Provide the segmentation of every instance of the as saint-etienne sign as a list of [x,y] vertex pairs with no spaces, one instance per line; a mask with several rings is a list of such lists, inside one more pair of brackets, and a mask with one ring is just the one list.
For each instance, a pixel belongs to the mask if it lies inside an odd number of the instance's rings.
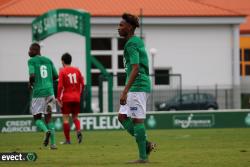
[[50,35],[54,34],[54,33],[66,31],[72,32],[83,35],[85,34],[85,30],[86,24],[85,26],[86,21],[86,17],[89,17],[89,14],[84,12],[75,10],[67,9],[57,9],[59,10],[54,10],[44,14],[36,19],[32,22],[32,31],[34,39],[33,40],[39,41]]

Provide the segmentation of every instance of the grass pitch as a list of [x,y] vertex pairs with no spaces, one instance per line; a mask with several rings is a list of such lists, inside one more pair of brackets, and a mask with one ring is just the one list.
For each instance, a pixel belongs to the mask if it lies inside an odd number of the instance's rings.
[[[157,150],[150,155],[150,164],[138,164],[140,166],[157,167],[250,167],[250,129],[246,128],[238,129],[197,129],[175,130],[148,130],[147,132],[150,140],[156,142],[158,146]],[[81,144],[77,144],[76,140],[75,133],[71,131],[72,145],[62,145],[58,144],[58,150],[50,150],[42,146],[43,133],[0,133],[0,152],[36,152],[39,158],[34,162],[0,162],[0,166],[4,166],[8,167],[15,166],[25,166],[48,167],[53,166],[64,167],[75,167],[79,166],[84,167],[119,167],[138,166],[138,165],[126,164],[127,161],[133,160],[137,159],[137,147],[133,138],[128,135],[125,131],[88,131],[84,133],[84,142]],[[57,143],[63,140],[63,132],[57,132]]]

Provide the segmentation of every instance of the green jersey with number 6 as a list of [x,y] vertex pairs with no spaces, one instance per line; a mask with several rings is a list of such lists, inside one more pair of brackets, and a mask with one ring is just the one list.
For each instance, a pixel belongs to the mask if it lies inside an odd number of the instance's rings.
[[124,47],[124,62],[126,74],[127,74],[126,83],[127,84],[130,74],[132,70],[132,65],[135,64],[139,64],[139,73],[132,85],[129,91],[132,92],[150,92],[151,90],[151,82],[149,78],[149,77],[148,57],[143,42],[139,37],[133,36],[127,41]]
[[44,97],[52,95],[54,95],[53,82],[53,76],[58,76],[57,72],[54,65],[50,59],[46,57],[42,56],[35,56],[31,58],[28,61],[29,75],[34,74],[35,76],[35,81],[33,87],[32,97]]

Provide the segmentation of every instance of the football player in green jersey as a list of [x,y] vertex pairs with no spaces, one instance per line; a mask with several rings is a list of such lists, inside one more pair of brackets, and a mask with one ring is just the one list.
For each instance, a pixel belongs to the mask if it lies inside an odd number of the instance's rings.
[[155,148],[155,144],[146,140],[146,132],[144,124],[144,120],[146,117],[146,104],[148,96],[151,90],[151,82],[149,78],[149,70],[148,57],[145,49],[144,42],[138,37],[134,35],[135,30],[139,25],[139,19],[137,16],[126,13],[124,13],[118,27],[118,32],[121,37],[125,38],[126,42],[124,48],[124,64],[127,77],[126,78],[126,83],[125,87],[120,96],[120,108],[118,118],[123,126],[131,135],[135,137],[138,146],[139,154],[139,159],[131,162],[132,163],[147,163],[149,153]]
[[[49,58],[40,55],[40,45],[37,43],[32,43],[29,49],[29,53],[30,59],[28,60],[29,78],[29,86],[32,91],[32,98],[30,106],[30,110],[34,118],[36,126],[40,128],[41,130],[45,132],[45,138],[43,142],[44,146],[48,145],[50,139],[50,149],[56,149],[55,140],[55,130],[53,121],[51,119],[52,112],[56,112],[56,107],[54,93],[53,85],[53,81],[57,79],[58,75],[53,63]],[[44,114],[46,124],[42,121],[42,116]]]

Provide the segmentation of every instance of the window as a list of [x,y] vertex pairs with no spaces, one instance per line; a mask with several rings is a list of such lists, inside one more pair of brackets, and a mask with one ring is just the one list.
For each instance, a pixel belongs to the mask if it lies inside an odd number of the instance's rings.
[[118,55],[118,68],[120,69],[124,69],[124,66],[123,55]]
[[244,61],[250,61],[250,49],[245,49],[244,52]]
[[204,102],[207,101],[207,95],[203,94],[197,94],[198,99],[196,99],[200,102]]
[[155,85],[168,85],[170,84],[169,75],[169,69],[155,69],[154,72],[155,76],[155,80],[153,81],[155,81]]
[[100,73],[92,73],[91,76],[92,76],[91,81],[92,79],[92,86],[98,86],[99,84],[99,79]]
[[111,38],[91,38],[91,50],[111,50]]
[[[113,62],[112,61],[112,38],[106,37],[92,37],[91,40],[91,55],[97,59],[104,67],[105,68],[110,71],[113,67],[112,66]],[[99,84],[99,77],[101,73],[100,72],[97,67],[93,64],[91,64],[92,86],[98,86]]]
[[241,48],[240,51],[240,75],[243,76],[249,76],[250,74],[250,48]]
[[186,94],[188,95],[183,95],[182,98],[182,102],[185,103],[194,101],[194,95],[192,94]]
[[[92,76],[91,80],[92,78],[91,82],[92,80],[92,86],[99,86],[99,81],[101,74],[100,72],[94,72],[90,75]],[[106,77],[104,78],[103,74],[101,79],[103,80],[101,81],[108,81],[108,79]],[[114,75],[110,72],[109,73],[110,75]]]
[[246,75],[250,75],[250,65],[246,65],[245,68],[245,73]]
[[[94,56],[105,68],[110,69],[112,68],[112,62],[111,55],[94,55]],[[97,69],[97,68],[93,63],[92,65],[92,69]]]
[[[116,35],[108,37],[107,38],[105,33],[105,36],[95,36],[91,38],[91,55],[97,59],[104,67],[106,70],[114,75],[114,89],[116,89],[120,90],[125,84],[126,76],[124,68],[123,56],[123,52],[124,46],[126,42],[124,38],[117,37]],[[95,90],[98,85],[98,81],[99,82],[98,78],[100,74],[100,70],[93,64],[91,65],[92,85]]]
[[242,64],[240,62],[240,74],[242,77]]
[[124,46],[126,42],[124,38],[118,38],[118,50],[123,50]]
[[125,86],[126,78],[126,74],[121,72],[118,72],[117,75],[117,86]]

